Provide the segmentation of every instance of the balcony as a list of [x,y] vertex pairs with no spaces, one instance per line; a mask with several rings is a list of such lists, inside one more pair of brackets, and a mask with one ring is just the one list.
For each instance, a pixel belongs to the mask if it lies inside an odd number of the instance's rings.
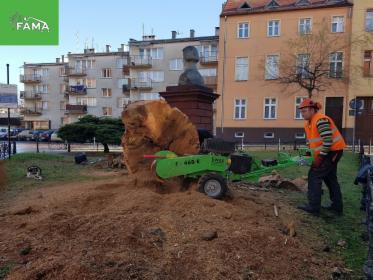
[[207,87],[216,88],[217,86],[217,76],[205,76],[203,77],[204,79],[205,84]]
[[20,75],[20,82],[23,83],[37,83],[41,82],[41,75],[30,74],[28,75]]
[[132,68],[151,68],[152,66],[152,58],[149,56],[130,56],[129,61],[129,67]]
[[77,105],[67,104],[65,113],[68,114],[76,114],[80,115],[88,113],[87,112],[87,105]]
[[210,65],[217,64],[218,62],[218,53],[216,52],[204,52],[200,54],[200,64],[203,65]]
[[84,85],[76,85],[74,86],[69,86],[66,91],[67,94],[82,95],[83,95],[87,94],[87,87]]
[[80,68],[68,67],[70,68],[66,68],[66,73],[68,76],[75,77],[82,77],[87,75],[87,69],[85,68]]
[[152,89],[152,80],[148,78],[147,79],[143,79],[133,78],[131,79],[130,88],[133,89]]
[[20,91],[20,98],[26,100],[38,100],[42,99],[42,95],[41,93],[26,91]]
[[36,108],[26,107],[22,107],[20,111],[21,115],[28,116],[38,116],[42,115],[42,108]]

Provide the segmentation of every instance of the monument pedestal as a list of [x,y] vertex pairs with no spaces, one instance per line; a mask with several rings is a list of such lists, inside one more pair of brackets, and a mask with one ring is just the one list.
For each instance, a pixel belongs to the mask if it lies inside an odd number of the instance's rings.
[[205,129],[212,133],[213,131],[213,102],[220,96],[214,93],[212,89],[203,86],[193,85],[181,85],[179,86],[171,86],[167,87],[165,92],[158,93],[169,103],[171,107],[176,107],[181,111],[188,116],[192,123],[199,129]]

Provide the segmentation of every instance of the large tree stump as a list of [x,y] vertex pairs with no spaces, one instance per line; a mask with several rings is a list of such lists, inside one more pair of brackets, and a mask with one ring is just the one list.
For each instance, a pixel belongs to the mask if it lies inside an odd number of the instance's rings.
[[176,108],[171,108],[167,102],[159,100],[155,101],[140,101],[132,103],[126,108],[122,114],[123,122],[125,126],[125,133],[122,139],[122,144],[124,151],[124,161],[130,173],[134,173],[146,169],[150,169],[151,162],[143,158],[144,155],[150,155],[162,150],[169,150],[174,152],[179,155],[192,154],[197,154],[200,150],[198,133],[194,125],[191,123],[186,115]]

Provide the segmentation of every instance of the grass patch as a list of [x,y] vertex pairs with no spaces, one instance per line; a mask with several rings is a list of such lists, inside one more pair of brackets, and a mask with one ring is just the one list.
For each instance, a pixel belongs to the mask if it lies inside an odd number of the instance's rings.
[[[40,153],[24,153],[15,155],[9,160],[4,161],[8,179],[7,184],[7,189],[13,191],[26,189],[48,185],[52,183],[73,182],[94,179],[95,177],[91,175],[89,171],[90,167],[83,165],[76,165],[73,156],[69,156],[56,154]],[[32,165],[39,166],[42,170],[42,174],[43,180],[40,181],[25,177],[27,168]]]
[[1,280],[5,279],[8,274],[9,274],[11,270],[13,265],[6,265],[4,266],[0,266],[0,280]]
[[[362,240],[362,234],[366,232],[366,228],[362,223],[365,213],[360,210],[361,188],[353,184],[353,182],[358,170],[358,156],[350,152],[345,152],[338,166],[338,178],[342,189],[344,204],[344,216],[340,217],[336,217],[323,210],[320,218],[315,218],[306,214],[303,219],[308,226],[309,234],[317,234],[323,238],[326,244],[330,246],[332,250],[343,258],[348,268],[354,271],[353,277],[360,277],[362,274],[362,267],[367,257],[368,247],[368,243]],[[279,170],[282,176],[292,179],[308,174],[308,167],[293,167],[287,169]],[[307,202],[306,195],[293,192],[291,193],[286,193],[286,197],[294,206],[302,203]],[[254,156],[260,159],[276,157],[277,152],[249,152]],[[330,203],[328,190],[324,184],[323,206]],[[345,240],[347,245],[343,248],[337,245],[339,240]]]

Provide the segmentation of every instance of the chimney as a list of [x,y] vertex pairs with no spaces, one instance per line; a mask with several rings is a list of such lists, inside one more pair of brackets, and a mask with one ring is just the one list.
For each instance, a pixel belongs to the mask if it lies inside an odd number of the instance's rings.
[[125,44],[121,44],[121,51],[124,52],[125,46]]
[[177,35],[177,32],[176,31],[172,31],[172,39],[176,39]]
[[61,55],[61,62],[64,63],[64,55]]
[[60,58],[56,58],[56,63],[60,63]]
[[215,36],[219,36],[220,27],[215,27]]
[[196,30],[192,29],[190,31],[190,38],[194,38],[195,36],[195,31]]
[[150,41],[155,40],[155,35],[144,35],[143,37],[143,41]]
[[110,48],[111,46],[110,45],[106,45],[106,51],[107,53],[110,52]]

